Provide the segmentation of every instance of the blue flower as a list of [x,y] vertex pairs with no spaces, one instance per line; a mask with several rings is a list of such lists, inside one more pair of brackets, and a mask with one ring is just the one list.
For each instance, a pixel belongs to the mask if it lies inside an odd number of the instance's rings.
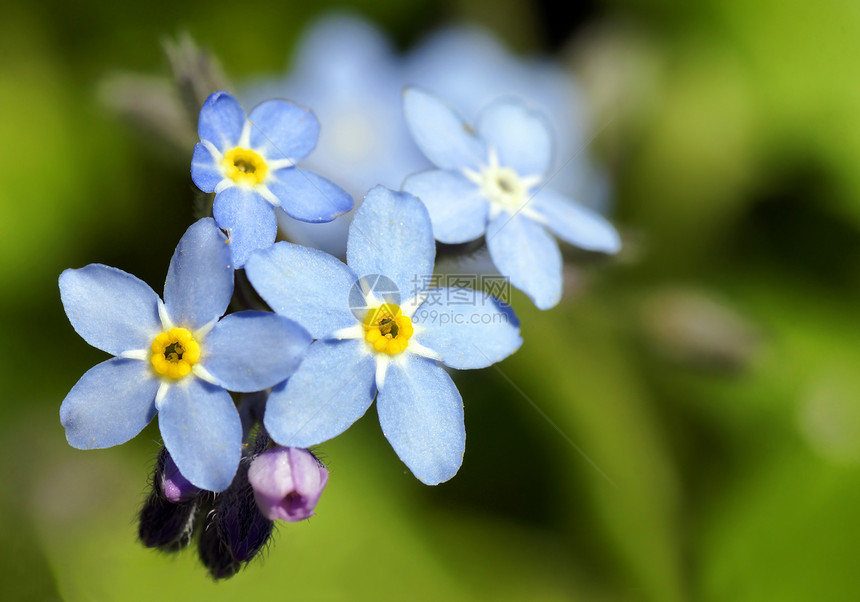
[[400,114],[402,89],[408,81],[395,48],[382,32],[360,17],[344,13],[325,14],[305,30],[293,54],[294,58],[289,75],[271,83],[258,82],[256,90],[250,90],[244,95],[256,99],[275,96],[290,98],[314,108],[314,112],[325,125],[313,154],[305,162],[306,166],[324,173],[338,173],[338,182],[357,197],[379,183],[388,187],[398,187],[405,176],[427,165],[426,161],[412,141],[401,119],[391,119]]
[[445,243],[463,243],[485,235],[490,256],[500,273],[509,277],[512,284],[526,293],[540,310],[552,307],[560,301],[562,286],[562,261],[559,247],[547,229],[567,242],[588,250],[613,253],[621,247],[617,231],[605,218],[547,187],[552,156],[552,138],[550,129],[542,116],[515,101],[503,100],[490,105],[480,115],[473,130],[446,104],[434,96],[416,88],[408,88],[404,94],[404,110],[408,126],[421,150],[438,168],[409,176],[403,186],[404,190],[419,197],[426,205],[432,220],[435,239]]
[[[426,161],[412,140],[401,119],[393,119],[401,110],[401,91],[408,81],[403,71],[400,59],[389,39],[369,22],[355,15],[336,13],[323,16],[305,30],[293,54],[294,58],[289,75],[270,81],[258,81],[242,96],[251,100],[275,97],[287,97],[314,108],[314,112],[325,125],[314,152],[303,164],[321,173],[337,173],[338,182],[357,198],[377,184],[398,188],[406,175],[427,167]],[[349,221],[345,219],[322,225],[301,223],[280,215],[280,225],[289,240],[342,256],[345,252]]]
[[[403,57],[398,55],[389,37],[370,21],[355,14],[337,12],[324,15],[306,28],[292,56],[295,57],[286,76],[259,78],[247,85],[240,98],[251,103],[274,97],[290,98],[311,107],[325,125],[313,154],[302,164],[320,173],[338,173],[338,182],[356,197],[378,184],[396,188],[409,174],[431,167],[414,143],[402,119],[392,119],[392,115],[400,111],[403,86],[414,85],[431,90],[454,103],[469,120],[494,99],[504,96],[515,96],[546,113],[555,131],[565,133],[558,141],[558,155],[562,158],[553,168],[565,167],[554,176],[553,187],[589,206],[605,208],[608,195],[608,180],[603,170],[596,168],[582,150],[590,128],[582,96],[574,79],[560,63],[544,56],[516,56],[488,31],[464,24],[435,31]],[[287,239],[341,256],[345,253],[349,215],[327,224],[310,224],[294,220],[278,211],[279,224]]]
[[88,370],[63,400],[59,415],[70,444],[78,449],[105,448],[123,443],[136,436],[159,413],[159,426],[164,443],[182,475],[199,488],[215,491],[225,490],[236,472],[242,449],[242,430],[239,415],[227,390],[247,393],[271,387],[287,378],[297,366],[311,339],[306,331],[288,319],[269,313],[248,311],[231,314],[221,319],[233,294],[233,270],[226,238],[210,217],[194,223],[183,236],[171,260],[165,284],[163,302],[147,284],[122,270],[98,264],[64,271],[59,280],[62,302],[73,327],[90,345],[116,356]]
[[[251,256],[245,268],[253,287],[276,312],[294,319],[306,328],[316,340],[292,379],[272,390],[263,421],[272,438],[283,446],[310,448],[343,432],[367,411],[378,391],[377,408],[382,429],[398,456],[422,482],[433,485],[450,479],[458,471],[466,445],[462,399],[448,373],[436,362],[459,369],[486,367],[510,355],[520,346],[519,325],[513,313],[492,296],[475,290],[430,288],[435,252],[431,223],[425,206],[413,196],[378,187],[370,191],[351,223],[347,252],[347,265],[320,251],[282,242]],[[464,294],[473,301],[468,304],[457,304]]]
[[517,55],[510,52],[499,38],[486,29],[472,25],[455,24],[434,31],[410,50],[405,61],[407,75],[403,85],[414,85],[433,92],[456,107],[467,121],[471,122],[489,105],[499,98],[506,97],[518,98],[545,115],[553,130],[561,134],[556,140],[553,188],[576,199],[587,206],[602,209],[608,205],[608,179],[603,169],[595,166],[584,149],[589,135],[594,128],[590,123],[584,96],[570,70],[551,57],[538,55]]
[[296,167],[296,161],[307,156],[316,144],[320,129],[319,122],[311,111],[284,100],[269,100],[255,107],[248,118],[236,100],[227,92],[215,92],[205,101],[199,116],[198,131],[201,141],[195,146],[191,167],[192,180],[202,191],[215,193],[213,215],[219,226],[228,232],[235,267],[242,267],[252,251],[272,245],[277,232],[277,223],[274,208],[280,208],[294,218],[308,222],[329,222],[353,207],[352,198],[343,190],[328,180],[312,172]]

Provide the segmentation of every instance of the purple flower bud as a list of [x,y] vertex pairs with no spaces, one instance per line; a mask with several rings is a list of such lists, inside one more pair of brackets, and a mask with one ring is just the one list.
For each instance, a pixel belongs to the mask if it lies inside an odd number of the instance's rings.
[[160,472],[159,481],[162,492],[165,498],[169,501],[175,503],[186,501],[196,496],[201,490],[189,482],[181,473],[168,453],[165,458],[163,468]]
[[307,449],[279,446],[263,453],[254,459],[249,469],[248,479],[253,489],[257,505],[263,515],[272,520],[280,520],[295,522],[308,518],[314,514],[314,509],[328,480],[328,471]]
[[212,511],[205,516],[198,543],[199,557],[215,580],[229,578],[236,574],[264,548],[273,531],[274,523],[261,514],[255,502],[247,476],[248,470],[248,463],[243,460],[232,483],[228,489],[217,495]]
[[186,488],[186,497],[166,492],[178,490],[175,486],[169,488],[163,485],[168,471],[180,476],[166,449],[162,448],[152,477],[150,493],[139,514],[139,524],[138,531],[141,542],[147,547],[160,549],[166,551],[177,551],[190,543],[194,525],[200,504],[200,498],[195,487],[192,493]]

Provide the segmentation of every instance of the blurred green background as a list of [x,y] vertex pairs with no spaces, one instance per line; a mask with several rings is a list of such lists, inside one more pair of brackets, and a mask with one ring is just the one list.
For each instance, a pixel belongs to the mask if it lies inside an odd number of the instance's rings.
[[379,23],[403,49],[437,25],[464,18],[491,28],[514,50],[551,52],[568,63],[588,93],[599,130],[592,150],[609,169],[615,186],[614,217],[625,235],[625,252],[616,260],[591,264],[572,258],[565,301],[553,311],[537,312],[522,295],[514,298],[526,343],[499,367],[456,376],[465,401],[469,441],[464,466],[455,480],[432,489],[417,482],[389,449],[372,411],[346,434],[322,447],[333,475],[313,520],[282,526],[270,551],[229,582],[213,584],[191,550],[171,557],[142,548],[135,540],[135,517],[158,446],[155,423],[124,447],[87,453],[68,448],[58,417],[59,403],[81,374],[105,357],[76,336],[61,309],[56,279],[63,269],[98,261],[137,274],[159,291],[174,244],[193,218],[187,153],[141,134],[98,102],[102,79],[115,72],[168,73],[161,40],[185,31],[217,55],[233,80],[283,69],[302,28],[330,4],[193,2],[119,5],[85,1],[6,5],[0,29],[0,192],[3,232],[0,242],[2,397],[0,404],[0,597],[5,600],[226,600],[267,596],[298,600],[534,600],[665,601],[856,600],[860,589],[860,206],[860,4],[851,2],[623,0],[578,4],[573,19],[526,1],[355,2],[352,7]]

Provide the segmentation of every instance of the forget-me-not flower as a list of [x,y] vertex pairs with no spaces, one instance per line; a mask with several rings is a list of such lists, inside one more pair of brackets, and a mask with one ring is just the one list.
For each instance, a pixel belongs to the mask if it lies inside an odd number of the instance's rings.
[[253,100],[285,96],[312,108],[324,126],[314,151],[302,164],[321,173],[337,174],[338,183],[358,199],[375,185],[397,188],[405,176],[426,166],[426,160],[413,142],[401,119],[393,119],[401,113],[401,92],[407,80],[400,57],[391,41],[368,20],[348,13],[335,12],[324,15],[306,28],[292,54],[293,58],[288,74],[275,81],[259,81],[241,96]]
[[[287,75],[274,80],[260,80],[248,87],[242,97],[252,101],[285,96],[312,108],[324,125],[314,152],[302,164],[320,173],[337,174],[338,183],[358,199],[371,188],[379,184],[396,189],[407,175],[428,167],[426,160],[413,142],[402,120],[393,118],[401,112],[401,92],[407,81],[400,58],[391,41],[369,21],[353,14],[337,12],[323,15],[304,30],[297,46]],[[327,224],[310,224],[297,221],[279,213],[279,224],[290,241],[317,248],[338,256],[345,255],[350,214]]]
[[509,277],[512,284],[526,293],[540,310],[552,307],[560,301],[562,286],[562,258],[557,243],[547,230],[566,241],[587,250],[614,253],[620,248],[620,239],[615,229],[606,219],[547,186],[552,156],[551,130],[542,115],[513,100],[502,100],[487,107],[479,116],[474,129],[466,124],[451,107],[433,95],[415,87],[404,92],[404,111],[409,128],[422,151],[440,169],[414,174],[405,181],[402,189],[419,197],[426,205],[432,220],[435,239],[445,243],[462,243],[485,236],[490,256],[500,273]]
[[[250,104],[274,97],[290,98],[312,108],[324,125],[314,152],[302,161],[303,166],[324,174],[337,174],[337,182],[356,198],[377,184],[398,188],[407,175],[432,167],[413,141],[402,119],[391,119],[401,108],[401,93],[405,85],[416,85],[432,91],[453,103],[470,122],[487,105],[501,96],[514,96],[545,113],[555,132],[562,132],[553,171],[565,165],[553,178],[553,187],[591,207],[604,208],[608,201],[608,179],[602,169],[596,168],[582,149],[590,127],[584,99],[573,76],[558,61],[546,56],[513,54],[489,31],[476,26],[458,25],[435,30],[405,55],[398,54],[389,36],[368,19],[348,12],[333,12],[316,19],[302,33],[285,76],[259,78],[245,86],[240,98]],[[349,216],[321,225],[297,221],[278,211],[279,225],[289,241],[324,250],[340,257],[345,253]]]
[[229,391],[248,392],[269,388],[286,379],[298,365],[311,339],[303,328],[283,316],[257,311],[236,312],[219,320],[227,308],[233,293],[234,275],[227,239],[210,217],[192,224],[183,236],[171,260],[164,288],[164,301],[144,282],[121,270],[98,264],[64,271],[59,280],[62,302],[73,327],[91,345],[116,356],[93,367],[80,378],[62,403],[60,417],[70,444],[78,449],[105,448],[124,443],[139,433],[158,412],[160,431],[166,447],[182,475],[197,487],[222,492],[232,481],[242,452],[242,426]]
[[198,131],[201,141],[195,146],[191,167],[192,180],[203,192],[215,192],[213,216],[220,227],[228,232],[235,268],[241,268],[253,250],[267,247],[274,242],[277,231],[276,207],[293,217],[304,222],[329,222],[353,207],[352,197],[337,185],[313,172],[296,167],[296,161],[308,155],[317,143],[320,127],[317,117],[309,110],[284,100],[270,100],[257,105],[247,117],[238,102],[228,92],[214,92],[205,102],[199,116]]
[[[490,294],[466,289],[428,289],[436,252],[430,219],[425,206],[414,196],[377,187],[369,192],[350,226],[346,264],[323,252],[283,242],[252,255],[245,268],[253,287],[278,314],[294,318],[316,339],[295,375],[270,393],[263,421],[273,439],[283,446],[311,447],[340,434],[364,414],[376,396],[381,429],[402,461],[427,485],[449,480],[459,469],[466,444],[462,398],[442,364],[456,369],[483,368],[508,356],[520,346],[519,325],[513,313]],[[467,304],[451,302],[463,293],[474,301]]]
[[413,48],[405,58],[406,79],[403,85],[413,85],[432,92],[454,105],[469,124],[488,106],[501,97],[517,98],[544,114],[553,131],[560,134],[555,141],[554,163],[549,167],[553,172],[553,189],[576,198],[583,205],[603,210],[608,204],[609,182],[604,170],[593,162],[585,150],[587,138],[593,127],[590,121],[587,104],[579,85],[570,70],[553,57],[542,55],[521,55],[513,53],[490,31],[477,25],[456,24],[433,31]]

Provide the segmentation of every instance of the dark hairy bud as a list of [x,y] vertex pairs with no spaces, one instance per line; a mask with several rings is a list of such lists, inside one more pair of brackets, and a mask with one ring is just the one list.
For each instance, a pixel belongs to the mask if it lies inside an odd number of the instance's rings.
[[140,512],[138,532],[139,538],[146,547],[155,548],[165,551],[176,551],[185,547],[191,541],[194,523],[200,504],[201,495],[194,495],[177,502],[171,501],[165,494],[162,484],[166,466],[172,464],[166,449],[162,448],[151,481],[151,489],[149,495]]
[[[198,543],[199,557],[214,579],[225,579],[233,576],[259,552],[265,547],[272,533],[274,523],[261,514],[257,506],[253,490],[248,480],[248,469],[251,458],[243,458],[236,475],[229,488],[217,496],[212,510],[205,519]],[[257,456],[268,444],[268,437],[260,434],[255,442],[255,450],[251,453],[251,457]]]

